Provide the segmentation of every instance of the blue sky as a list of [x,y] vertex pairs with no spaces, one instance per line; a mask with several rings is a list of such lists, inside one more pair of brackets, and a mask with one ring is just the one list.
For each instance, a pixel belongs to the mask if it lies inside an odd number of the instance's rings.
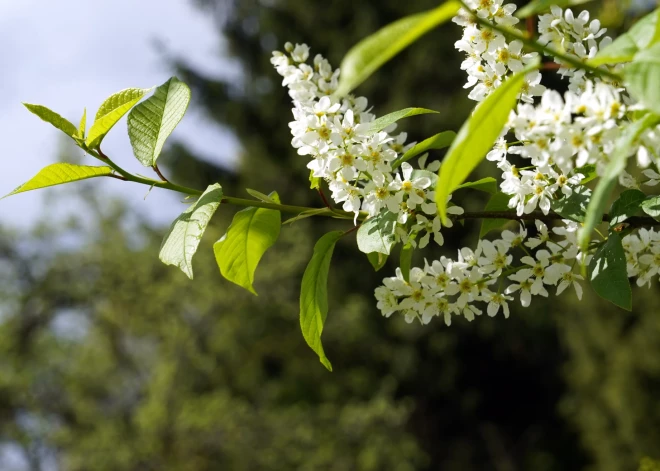
[[[188,0],[57,0],[0,0],[0,158],[2,162],[0,177],[0,193],[4,195],[31,177],[42,167],[54,161],[60,144],[58,132],[26,111],[20,102],[44,104],[77,124],[85,106],[92,117],[100,103],[111,94],[127,87],[149,87],[163,83],[172,72],[154,44],[158,40],[172,53],[182,57],[210,76],[240,79],[240,70],[228,60],[222,59],[224,42],[218,36],[211,17],[193,7]],[[172,136],[185,142],[206,158],[230,166],[239,154],[238,144],[231,134],[216,125],[206,122],[201,112],[193,106]],[[145,201],[145,187],[112,180],[102,182],[102,190],[125,195],[155,222],[167,222],[182,209],[173,196],[162,190],[154,190]],[[32,225],[39,216],[44,192],[35,191],[0,201],[0,225],[24,227]],[[123,166],[138,173],[149,174],[133,157],[126,133],[126,125],[122,120],[105,140],[104,151]],[[89,158],[91,166],[99,162]]]

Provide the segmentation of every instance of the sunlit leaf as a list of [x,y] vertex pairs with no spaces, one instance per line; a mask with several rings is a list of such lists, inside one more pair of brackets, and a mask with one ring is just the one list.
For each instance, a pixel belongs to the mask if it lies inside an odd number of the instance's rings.
[[383,268],[387,261],[388,256],[384,254],[376,252],[371,253],[367,254],[368,259],[370,263],[376,272]]
[[157,88],[151,97],[134,107],[128,115],[128,133],[135,157],[146,167],[154,166],[161,152],[165,142],[186,113],[191,97],[191,90],[187,85],[173,77]]
[[624,70],[624,82],[630,94],[655,113],[660,115],[660,43],[657,43],[648,49],[642,51],[635,55],[633,62],[627,65]]
[[592,194],[591,190],[588,188],[580,186],[575,188],[571,195],[556,199],[551,200],[551,206],[552,210],[566,219],[578,222],[584,222],[587,208]]
[[405,281],[409,282],[411,266],[412,264],[412,257],[414,252],[414,248],[410,242],[409,242],[401,248],[400,257],[400,261],[399,265],[403,276]]
[[144,95],[149,90],[137,88],[131,88],[120,91],[114,94],[104,101],[97,112],[94,122],[89,131],[86,141],[86,146],[92,149],[97,147],[101,142],[105,136],[112,128]]
[[217,209],[223,197],[223,192],[219,183],[209,186],[199,199],[181,214],[172,224],[162,243],[159,256],[160,260],[167,265],[174,265],[180,268],[189,278],[193,279],[192,259],[197,250],[201,239],[211,218]]
[[477,190],[488,193],[492,195],[498,192],[498,187],[496,179],[491,177],[487,177],[474,182],[467,182],[460,185],[455,188],[454,191],[461,189],[466,189],[468,188]]
[[331,213],[330,209],[326,208],[318,208],[300,213],[293,217],[283,222],[282,225],[292,224],[297,221],[322,214]]
[[79,124],[78,131],[78,137],[82,139],[86,138],[85,137],[86,131],[86,116],[87,118],[86,112],[86,108],[84,108],[84,111]]
[[310,189],[316,189],[320,188],[321,178],[317,177],[314,177],[314,171],[312,170],[309,175]]
[[52,125],[59,130],[63,132],[69,137],[73,137],[77,135],[78,131],[74,124],[70,122],[57,113],[42,105],[23,103],[23,104],[29,111],[48,123]]
[[459,11],[460,3],[453,1],[448,1],[435,9],[403,18],[386,26],[380,30],[356,44],[345,56],[340,66],[341,72],[338,89],[336,93],[339,96],[344,96],[364,81],[385,63],[430,30],[451,19]]
[[609,213],[610,219],[610,226],[615,226],[638,213],[642,210],[641,206],[647,196],[644,193],[635,189],[631,189],[623,192],[613,204]]
[[625,170],[627,160],[634,149],[634,143],[644,130],[660,122],[660,117],[650,113],[639,120],[629,125],[618,139],[613,152],[610,157],[610,161],[593,193],[588,206],[583,226],[580,230],[578,236],[578,242],[583,251],[587,248],[591,238],[591,234],[595,227],[600,224],[611,194],[618,180],[619,175]]
[[583,174],[583,179],[579,182],[582,186],[598,177],[596,166],[595,164],[587,164],[582,167],[575,169],[573,173],[578,174]]
[[[256,295],[253,285],[255,273],[258,264],[265,253],[277,240],[279,236],[281,223],[280,211],[263,208],[249,207],[236,213],[226,234],[214,246],[215,258],[222,274],[226,279],[246,289]],[[274,192],[270,194],[273,201],[279,203],[279,196]]]
[[277,203],[274,199],[267,195],[256,190],[251,189],[247,188],[246,192],[255,198],[264,202],[278,204],[279,202],[278,200]]
[[598,66],[604,64],[615,64],[632,61],[636,53],[651,46],[657,42],[660,38],[658,34],[658,16],[660,10],[656,10],[638,21],[631,27],[629,31],[621,35],[610,44],[598,52],[595,57],[589,60],[588,63],[593,66]]
[[301,287],[300,302],[300,323],[304,339],[313,351],[317,353],[321,362],[328,370],[332,372],[332,366],[324,352],[321,341],[321,337],[328,311],[328,300],[327,283],[330,264],[336,242],[342,237],[343,232],[335,231],[324,235],[315,245],[313,255],[304,273]]
[[530,16],[535,15],[549,11],[551,6],[558,6],[562,8],[583,4],[592,0],[533,0],[515,13],[518,18],[526,18]]
[[[499,192],[493,195],[485,206],[484,211],[498,212],[501,211],[509,211],[512,210],[508,207],[508,203],[512,196]],[[507,219],[500,219],[484,218],[482,221],[479,238],[482,238],[491,231],[500,229],[511,221]]]
[[592,286],[598,295],[618,306],[630,311],[632,308],[632,293],[627,273],[625,252],[619,235],[615,233],[610,233],[608,240],[598,251],[593,257],[589,265],[589,277]]
[[396,169],[403,163],[430,150],[436,150],[443,149],[450,146],[456,136],[456,133],[452,131],[446,131],[435,135],[417,144],[407,151],[392,164],[392,169]]
[[400,110],[383,116],[369,123],[369,127],[368,134],[374,134],[379,132],[400,120],[405,118],[422,114],[436,114],[439,112],[423,108],[415,108],[414,107]]
[[414,180],[420,178],[428,178],[431,182],[431,186],[434,186],[436,184],[438,177],[436,173],[426,170],[417,169],[413,170],[411,174],[411,178]]
[[641,207],[644,212],[650,216],[656,219],[660,218],[660,196],[651,196],[641,203]]
[[113,169],[106,166],[84,166],[65,163],[56,163],[43,168],[37,175],[8,194],[4,198],[15,194],[57,185],[72,182],[98,177],[112,175]]
[[499,136],[507,121],[511,110],[516,104],[524,82],[525,75],[539,65],[535,64],[513,75],[477,106],[473,114],[463,125],[447,154],[439,171],[439,177],[436,188],[436,203],[443,222],[447,222],[446,206],[448,197],[470,174],[492,148],[494,143]]
[[358,249],[364,253],[369,254],[374,252],[389,255],[392,247],[395,243],[395,234],[397,215],[387,210],[383,210],[379,214],[364,221],[358,230],[357,237]]

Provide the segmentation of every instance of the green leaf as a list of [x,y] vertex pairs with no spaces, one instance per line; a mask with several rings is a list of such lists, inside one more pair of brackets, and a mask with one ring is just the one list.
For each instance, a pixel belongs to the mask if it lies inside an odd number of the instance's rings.
[[401,271],[405,281],[409,282],[410,273],[412,262],[412,258],[414,249],[411,243],[409,242],[401,248],[400,255],[400,265]]
[[[281,220],[280,211],[262,208],[249,207],[236,213],[226,234],[219,241],[214,244],[214,251],[216,260],[222,274],[226,279],[246,289],[252,293],[257,294],[253,287],[254,275],[259,262],[264,254],[279,239]],[[279,203],[279,197],[275,191],[271,195],[273,201]]]
[[314,171],[312,170],[311,169],[309,177],[310,185],[310,189],[316,189],[320,188],[321,177],[314,177]]
[[637,99],[649,109],[657,114],[660,114],[660,43],[657,43],[648,49],[642,51],[635,55],[633,62],[627,65],[624,69],[624,83],[631,96]]
[[660,10],[655,10],[634,24],[627,33],[621,35],[609,45],[599,51],[594,58],[588,61],[589,65],[596,66],[604,64],[615,64],[632,61],[636,53],[649,47],[656,43],[659,39],[658,34],[657,21]]
[[29,111],[37,116],[44,121],[52,125],[56,128],[65,133],[67,136],[72,137],[76,136],[78,132],[77,127],[57,113],[42,105],[23,103],[23,104]]
[[452,131],[446,131],[435,135],[417,144],[406,152],[391,165],[393,170],[397,168],[403,163],[408,161],[413,158],[430,150],[436,150],[443,149],[450,146],[456,136],[456,133]]
[[632,293],[627,273],[625,253],[619,235],[615,233],[610,233],[608,240],[593,257],[589,265],[589,277],[592,286],[598,295],[618,306],[629,311],[632,309]]
[[189,87],[175,77],[171,77],[167,82],[157,88],[151,97],[134,107],[128,115],[128,133],[135,157],[146,167],[154,166],[161,152],[165,142],[186,113],[191,97],[191,91]]
[[555,5],[563,8],[575,5],[577,5],[589,2],[591,0],[533,0],[516,12],[515,16],[522,19],[548,11],[551,6]]
[[617,182],[619,174],[625,170],[627,160],[634,148],[634,143],[641,134],[648,128],[660,122],[660,117],[652,113],[648,113],[638,121],[634,122],[624,129],[620,137],[618,138],[611,156],[610,161],[592,195],[587,210],[584,223],[578,234],[578,243],[582,250],[586,250],[590,241],[592,232],[597,225],[601,223],[603,214],[612,192]]
[[582,186],[598,177],[595,164],[587,164],[582,167],[578,168],[573,171],[574,174],[581,174],[584,176],[580,183]]
[[443,222],[447,222],[446,206],[448,197],[469,175],[483,159],[490,150],[507,122],[510,112],[516,103],[524,82],[525,75],[538,66],[538,60],[535,64],[513,75],[477,106],[473,114],[463,125],[447,154],[440,169],[438,182],[436,188],[436,203]]
[[86,142],[87,147],[93,149],[99,145],[105,136],[122,117],[127,112],[144,96],[148,89],[131,88],[120,91],[114,94],[104,101],[97,112],[94,122],[89,132]]
[[328,208],[319,208],[317,209],[305,211],[283,222],[282,225],[292,224],[294,222],[311,217],[327,213],[331,213],[331,210]]
[[267,195],[256,190],[251,189],[247,188],[246,192],[255,198],[264,202],[270,203],[279,204],[279,198],[277,202],[274,199]]
[[84,111],[79,124],[78,131],[78,137],[82,139],[86,138],[85,137],[86,131],[86,108],[84,108]]
[[114,169],[106,166],[84,166],[65,163],[56,163],[43,168],[37,175],[2,198],[4,198],[19,193],[76,181],[111,175]]
[[437,114],[438,112],[433,110],[422,108],[407,108],[385,115],[377,119],[370,123],[368,123],[369,127],[367,134],[374,134],[379,132],[400,120],[405,118],[422,114]]
[[389,255],[395,243],[395,232],[397,215],[387,210],[382,210],[379,214],[364,221],[358,230],[357,237],[358,249],[364,253],[369,254],[374,252]]
[[454,191],[466,188],[470,188],[488,193],[492,195],[498,192],[498,188],[497,181],[491,177],[487,177],[474,182],[467,182],[460,185],[455,188]]
[[377,273],[387,263],[388,256],[381,253],[374,252],[367,254],[367,257],[374,269]]
[[641,207],[644,212],[648,215],[656,219],[660,218],[660,196],[651,196],[641,203]]
[[172,224],[162,243],[159,256],[160,260],[167,265],[174,265],[179,267],[189,278],[193,279],[192,259],[197,250],[200,241],[211,218],[217,209],[223,197],[223,192],[219,183],[209,186],[196,202],[183,212]]
[[566,219],[578,222],[584,222],[587,208],[592,194],[591,190],[585,187],[577,187],[570,196],[564,196],[558,200],[551,200],[551,206],[552,210]]
[[[493,195],[485,206],[484,211],[509,211],[508,203],[512,196],[499,192]],[[482,238],[491,231],[500,229],[511,220],[505,219],[483,219],[482,222],[479,238]]]
[[426,170],[416,169],[414,170],[413,170],[411,174],[411,178],[414,180],[415,179],[424,177],[430,179],[432,187],[436,184],[438,177],[436,173]]
[[609,213],[610,219],[610,228],[623,222],[630,217],[641,211],[641,205],[647,196],[642,192],[635,189],[623,191],[620,196],[613,204]]
[[300,299],[300,323],[304,339],[313,351],[317,353],[321,362],[328,370],[332,372],[332,366],[324,352],[321,341],[321,337],[328,310],[328,303],[327,282],[329,269],[333,251],[336,243],[343,235],[342,231],[335,231],[324,235],[315,245],[313,255],[303,275]]
[[341,72],[338,88],[335,95],[344,96],[364,81],[384,64],[427,32],[452,18],[459,11],[460,3],[453,1],[449,1],[434,9],[403,18],[386,26],[357,44],[346,54],[340,66]]

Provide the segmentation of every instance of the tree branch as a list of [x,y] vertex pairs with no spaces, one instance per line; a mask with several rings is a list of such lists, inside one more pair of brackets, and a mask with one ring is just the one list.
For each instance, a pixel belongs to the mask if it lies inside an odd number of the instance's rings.
[[161,180],[165,182],[169,182],[169,181],[162,173],[156,164],[154,164],[153,167],[154,170],[161,179]]
[[592,66],[574,57],[567,55],[547,46],[541,44],[522,33],[516,30],[494,24],[478,16],[465,4],[464,0],[459,0],[465,10],[471,15],[475,22],[483,26],[499,32],[509,39],[513,39],[518,40],[528,47],[538,52],[544,53],[553,57],[575,68],[584,70],[597,76],[605,76],[619,83],[622,83],[622,77],[619,75],[606,69]]
[[[547,221],[555,221],[567,219],[567,218],[556,213],[551,212],[546,215],[541,211],[534,211],[531,213],[518,216],[515,211],[483,211],[481,212],[466,212],[460,215],[454,215],[450,217],[455,221],[470,219],[504,219],[520,221],[532,221],[536,220]],[[629,218],[621,223],[631,227],[659,226],[660,222],[651,217],[639,216],[635,216]],[[611,218],[608,214],[604,214],[601,222],[610,222]]]
[[[223,196],[222,203],[245,207],[256,207],[276,210],[293,214],[299,214],[314,211],[316,216],[320,216],[347,219],[355,219],[355,213],[345,211],[330,207],[324,208],[319,208],[289,205],[247,199],[228,196]],[[114,169],[120,175],[107,175],[118,179],[171,190],[193,196],[201,195],[202,191],[177,185],[167,181],[160,181],[133,175],[117,165],[107,156],[99,149],[87,151],[92,155]],[[555,221],[568,219],[558,214],[550,211],[547,215],[540,211],[536,211],[518,216],[515,211],[483,211],[479,212],[466,212],[460,215],[450,215],[451,219],[455,221],[471,219],[503,219],[521,221]],[[633,216],[622,222],[623,227],[643,227],[660,226],[660,222],[651,217],[641,216]],[[358,215],[357,221],[362,221],[368,218],[368,213],[362,210]],[[610,222],[610,216],[606,214],[602,217],[602,222]]]

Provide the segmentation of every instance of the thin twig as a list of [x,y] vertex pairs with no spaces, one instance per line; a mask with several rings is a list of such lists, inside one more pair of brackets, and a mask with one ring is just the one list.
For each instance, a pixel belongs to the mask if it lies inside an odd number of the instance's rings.
[[526,20],[526,30],[528,38],[533,39],[535,35],[535,20],[536,16],[534,15],[530,15]]
[[322,189],[322,188],[318,187],[318,192],[322,200],[326,207],[332,211],[333,209],[329,203]]
[[475,12],[468,7],[464,0],[459,0],[463,7],[473,18],[475,22],[483,26],[499,32],[509,39],[519,40],[525,45],[534,50],[541,53],[552,56],[562,62],[575,68],[584,70],[597,76],[605,76],[617,82],[621,82],[623,77],[604,68],[595,67],[588,64],[575,57],[565,54],[545,45],[543,45],[517,30],[495,24],[478,16]]
[[[166,180],[160,181],[133,175],[117,165],[98,148],[94,150],[89,150],[89,153],[114,169],[118,174],[107,175],[120,180],[138,183],[153,187],[163,188],[193,196],[201,195],[202,191],[177,185]],[[494,211],[466,212],[460,215],[451,215],[450,218],[455,221],[470,219],[501,219],[523,221],[539,220],[544,221],[556,221],[566,219],[565,217],[553,212],[545,214],[539,210],[518,216],[515,211]],[[246,207],[257,207],[277,210],[288,213],[299,214],[320,209],[316,208],[272,203],[233,197],[225,195],[222,199],[222,203]],[[660,222],[651,217],[635,216],[622,221],[615,229],[660,226]],[[355,218],[355,213],[345,211],[330,207],[323,193],[318,191],[330,211],[326,213],[319,213],[320,216],[333,217]],[[357,216],[357,220],[362,221],[368,218],[368,213],[360,211]],[[610,216],[606,214],[602,216],[602,222],[610,222]],[[345,233],[347,234],[357,229],[359,224]]]
[[541,69],[550,71],[550,70],[554,71],[558,70],[563,67],[562,66],[561,64],[554,62],[547,62],[542,65]]
[[362,224],[358,224],[343,233],[343,236],[345,236],[359,229],[361,225]]
[[169,181],[162,173],[159,169],[157,165],[157,164],[154,163],[153,168],[154,170],[162,180],[162,181],[170,183],[169,182]]
[[127,178],[124,177],[120,175],[116,174],[109,174],[106,176],[113,178],[124,181],[128,181]]
[[[534,211],[528,214],[517,215],[515,211],[483,211],[479,212],[466,212],[460,215],[450,216],[454,220],[479,219],[503,219],[523,221],[532,221],[536,220],[547,221],[555,221],[567,219],[567,218],[559,214],[552,212],[545,214],[541,211]],[[639,216],[635,216],[629,218],[622,222],[622,224],[632,227],[656,226],[660,225],[660,222],[651,217]],[[608,214],[604,214],[601,222],[610,222],[611,218]]]
[[[110,160],[102,151],[99,144],[98,148],[97,146],[97,151],[100,158],[104,160]],[[93,156],[93,153],[92,154]]]

